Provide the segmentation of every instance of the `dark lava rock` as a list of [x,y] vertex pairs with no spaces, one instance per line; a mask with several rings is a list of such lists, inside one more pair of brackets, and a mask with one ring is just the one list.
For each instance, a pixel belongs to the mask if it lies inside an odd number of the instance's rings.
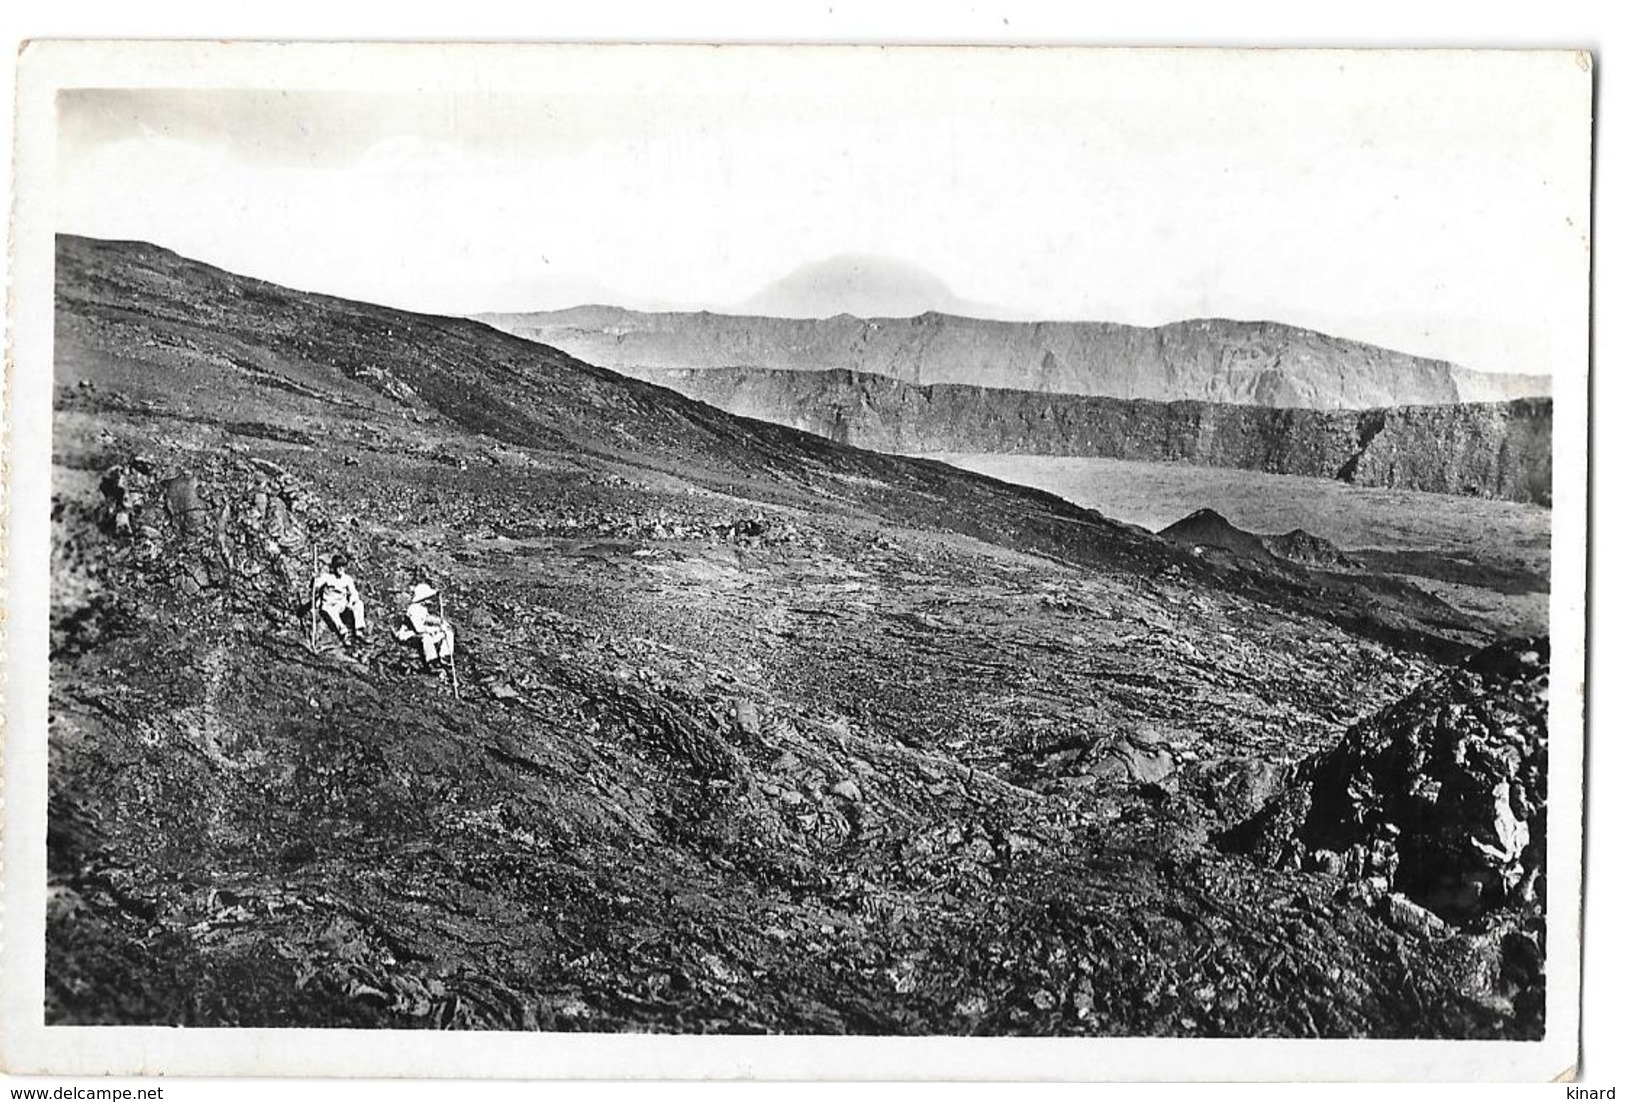
[[1161,738],[1155,732],[1138,731],[1106,739],[1096,746],[1090,763],[1085,770],[1086,774],[1100,780],[1129,782],[1157,786],[1171,784],[1176,768],[1175,759]]
[[1536,908],[1545,866],[1547,754],[1545,640],[1526,640],[1491,647],[1351,729],[1340,744],[1299,764],[1285,793],[1256,817],[1229,834],[1229,843],[1277,867],[1311,867],[1399,892],[1447,920],[1463,924],[1501,908]]
[[1505,640],[1485,648],[1469,660],[1466,665],[1469,670],[1488,678],[1499,678],[1521,681],[1544,675],[1550,660],[1549,640],[1544,637]]
[[1298,764],[1283,793],[1260,813],[1218,840],[1224,848],[1246,852],[1275,869],[1315,871],[1346,883],[1342,898],[1372,910],[1402,934],[1441,943],[1444,952],[1464,954],[1457,966],[1461,991],[1533,1033],[1543,1029],[1547,807],[1547,641],[1526,639],[1491,646],[1354,727],[1339,744]]

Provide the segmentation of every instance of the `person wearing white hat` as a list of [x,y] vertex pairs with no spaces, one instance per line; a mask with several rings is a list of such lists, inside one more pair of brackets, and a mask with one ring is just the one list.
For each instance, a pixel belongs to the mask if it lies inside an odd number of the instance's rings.
[[405,614],[405,623],[398,634],[402,641],[417,639],[420,645],[425,669],[442,670],[449,666],[455,646],[454,634],[450,623],[430,609],[429,601],[439,595],[428,583],[418,583],[411,592],[410,601]]

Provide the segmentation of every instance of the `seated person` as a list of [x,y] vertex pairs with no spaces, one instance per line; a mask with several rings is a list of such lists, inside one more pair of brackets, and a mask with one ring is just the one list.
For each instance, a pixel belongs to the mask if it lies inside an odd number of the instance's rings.
[[414,588],[405,615],[405,622],[397,632],[397,637],[404,642],[418,639],[425,670],[442,670],[450,667],[455,646],[454,633],[449,622],[431,610],[428,603],[438,592],[426,583],[419,583]]
[[358,637],[365,638],[366,632],[365,609],[354,580],[347,572],[348,559],[344,554],[334,554],[330,561],[330,568],[313,581],[312,598],[322,618],[348,648]]

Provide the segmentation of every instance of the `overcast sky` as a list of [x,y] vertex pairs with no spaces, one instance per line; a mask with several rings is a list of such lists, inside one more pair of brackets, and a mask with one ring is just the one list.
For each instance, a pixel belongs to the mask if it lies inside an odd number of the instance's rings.
[[875,313],[899,302],[1006,317],[1156,324],[1200,315],[1276,319],[1490,370],[1546,371],[1552,288],[1584,260],[1584,174],[1572,139],[1589,98],[1568,57],[1306,54],[871,50],[641,55],[623,48],[611,57],[576,50],[556,65],[531,65],[525,81],[421,79],[409,91],[83,90],[59,96],[59,229],[96,236],[148,240],[224,267],[301,288],[438,313],[542,309],[595,301],[645,308],[739,310],[754,300],[814,314],[852,308],[793,282],[762,294],[789,274],[832,258],[874,257]]

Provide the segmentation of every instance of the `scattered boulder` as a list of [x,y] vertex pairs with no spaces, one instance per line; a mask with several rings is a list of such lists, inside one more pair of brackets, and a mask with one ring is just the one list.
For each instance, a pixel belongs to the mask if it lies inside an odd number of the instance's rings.
[[131,537],[135,530],[135,522],[145,501],[145,495],[138,490],[135,484],[140,476],[132,473],[133,469],[122,466],[114,466],[104,473],[99,485],[102,496],[102,512],[100,523],[101,530],[118,537]]
[[183,472],[166,481],[163,486],[163,498],[167,514],[172,524],[184,535],[188,536],[204,534],[209,528],[209,510],[200,495],[196,476],[190,472]]
[[754,737],[761,735],[761,721],[759,711],[753,701],[742,698],[736,698],[731,703],[730,709],[734,725],[744,734]]
[[1410,933],[1428,937],[1444,933],[1448,927],[1434,912],[1418,905],[1399,893],[1392,893],[1386,896],[1387,917],[1395,926]]
[[1194,764],[1192,772],[1198,791],[1213,808],[1222,811],[1224,820],[1234,822],[1255,815],[1282,790],[1284,768],[1276,763],[1257,757],[1229,757]]
[[1166,786],[1174,776],[1177,764],[1173,755],[1160,735],[1146,728],[1135,732],[1116,735],[1097,743],[1084,770],[1085,774],[1101,781]]
[[1505,640],[1485,648],[1468,660],[1465,668],[1484,677],[1521,681],[1543,675],[1550,662],[1549,640],[1544,637]]

